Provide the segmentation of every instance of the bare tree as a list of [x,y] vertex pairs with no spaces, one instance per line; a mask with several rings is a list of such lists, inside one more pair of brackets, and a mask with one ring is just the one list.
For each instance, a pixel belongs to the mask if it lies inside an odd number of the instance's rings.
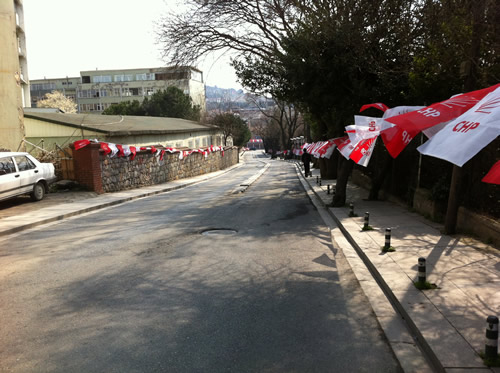
[[303,117],[294,105],[285,102],[277,99],[273,99],[275,106],[270,108],[263,107],[257,96],[248,96],[248,100],[252,102],[257,107],[264,117],[268,119],[268,122],[274,122],[279,130],[279,145],[284,149],[290,149],[291,144],[290,139],[296,136],[298,131],[303,127]]
[[187,10],[181,14],[169,14],[160,21],[159,25],[158,40],[164,47],[163,56],[173,64],[182,65],[189,65],[195,62],[201,57],[211,52],[223,50],[231,50],[236,53],[236,57],[247,56],[252,56],[271,63],[275,57],[275,52],[282,49],[282,35],[293,34],[293,24],[299,16],[296,5],[297,1],[293,0],[187,0],[186,4]]

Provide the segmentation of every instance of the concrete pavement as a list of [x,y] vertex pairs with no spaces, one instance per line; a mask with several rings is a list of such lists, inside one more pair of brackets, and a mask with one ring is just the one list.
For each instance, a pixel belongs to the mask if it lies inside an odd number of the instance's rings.
[[[427,372],[433,370],[459,373],[464,372],[491,372],[500,373],[500,368],[486,368],[478,354],[484,350],[486,319],[489,315],[500,316],[500,252],[494,248],[467,237],[447,236],[440,233],[440,226],[431,222],[401,206],[386,201],[366,201],[367,191],[353,185],[348,185],[347,199],[354,204],[355,217],[349,217],[349,207],[335,208],[326,207],[333,197],[327,193],[327,186],[336,184],[334,180],[322,180],[322,186],[315,182],[320,170],[312,169],[313,177],[301,178],[306,188],[338,224],[332,230],[332,240],[342,249],[371,304],[374,311],[389,341],[405,372]],[[221,175],[232,168],[215,173],[144,188],[96,196],[91,194],[86,198],[51,204],[43,208],[26,210],[12,216],[0,216],[0,236],[136,199],[180,188]],[[417,265],[419,256],[427,259],[427,280],[437,285],[437,289],[422,291],[416,289],[413,284],[417,277]],[[384,244],[386,227],[392,230],[391,245],[397,251],[383,254],[380,249]],[[362,231],[365,211],[370,213],[369,224],[374,230]],[[426,353],[427,361],[421,357],[420,348]]]
[[[440,225],[427,220],[403,206],[384,201],[367,201],[368,191],[349,183],[347,190],[347,206],[339,208],[326,207],[331,203],[333,195],[328,193],[328,184],[332,190],[336,180],[321,180],[321,185],[316,181],[320,171],[313,169],[306,182],[328,212],[337,223],[338,227],[332,230],[332,238],[342,249],[372,305],[377,317],[405,371],[425,371],[431,368],[412,361],[411,351],[405,351],[416,339],[434,370],[449,372],[500,372],[500,368],[487,368],[478,354],[484,351],[486,323],[487,316],[500,316],[500,250],[468,237],[441,235]],[[426,258],[427,281],[436,285],[437,289],[421,291],[415,288],[414,283],[417,279],[419,257]],[[406,323],[412,336],[407,336],[399,332],[393,335],[398,318],[384,305],[382,297],[386,297]],[[384,253],[380,250],[385,244],[386,228],[391,228],[391,245],[397,251]],[[369,225],[373,230],[363,230],[365,212],[369,212]],[[353,202],[355,217],[351,217],[349,204]],[[373,278],[381,288],[373,287]]]

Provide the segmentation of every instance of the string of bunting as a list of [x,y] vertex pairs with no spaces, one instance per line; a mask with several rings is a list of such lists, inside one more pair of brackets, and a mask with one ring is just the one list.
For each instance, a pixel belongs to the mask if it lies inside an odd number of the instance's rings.
[[[373,153],[377,138],[381,137],[390,155],[395,159],[415,136],[422,131],[429,140],[417,148],[420,153],[446,160],[460,167],[500,135],[500,83],[487,88],[454,96],[444,101],[427,106],[401,106],[390,108],[382,103],[366,104],[361,107],[360,112],[372,107],[383,111],[383,117],[354,116],[354,125],[346,126],[346,136],[308,144],[292,150],[294,155],[301,155],[304,149],[316,158],[329,158],[335,148],[347,159],[351,159],[360,166],[367,166]],[[495,163],[489,172],[481,181],[500,185],[500,161]]]
[[224,148],[221,146],[215,146],[211,145],[206,148],[193,149],[187,150],[181,150],[171,147],[157,148],[153,146],[136,147],[134,146],[102,142],[97,140],[81,139],[83,140],[78,140],[73,143],[75,151],[78,150],[92,143],[99,143],[102,151],[111,158],[115,157],[130,157],[129,160],[134,160],[138,151],[146,151],[158,156],[160,160],[163,160],[165,152],[174,153],[179,153],[179,159],[183,159],[194,153],[198,153],[203,154],[206,159],[210,153],[220,151],[222,156],[224,156]]

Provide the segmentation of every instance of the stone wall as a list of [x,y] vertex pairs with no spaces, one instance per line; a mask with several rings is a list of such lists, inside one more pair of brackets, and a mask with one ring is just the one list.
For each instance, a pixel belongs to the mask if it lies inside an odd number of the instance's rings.
[[[111,158],[100,151],[99,144],[91,144],[74,152],[75,179],[81,184],[98,193],[114,192],[118,191],[163,183],[178,179],[187,178],[221,170],[238,163],[239,156],[237,147],[227,147],[224,152],[224,157],[220,151],[208,154],[206,158],[203,154],[194,153],[179,160],[179,153],[165,153],[163,159],[148,151],[139,151],[133,161],[128,157],[117,157]],[[99,161],[95,162],[97,156]]]

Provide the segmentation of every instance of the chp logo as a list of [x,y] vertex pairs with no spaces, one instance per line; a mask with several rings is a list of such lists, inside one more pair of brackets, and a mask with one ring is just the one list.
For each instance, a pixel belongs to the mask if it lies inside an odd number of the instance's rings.
[[377,130],[376,126],[376,122],[373,120],[369,122],[368,127],[369,131],[375,131]]

